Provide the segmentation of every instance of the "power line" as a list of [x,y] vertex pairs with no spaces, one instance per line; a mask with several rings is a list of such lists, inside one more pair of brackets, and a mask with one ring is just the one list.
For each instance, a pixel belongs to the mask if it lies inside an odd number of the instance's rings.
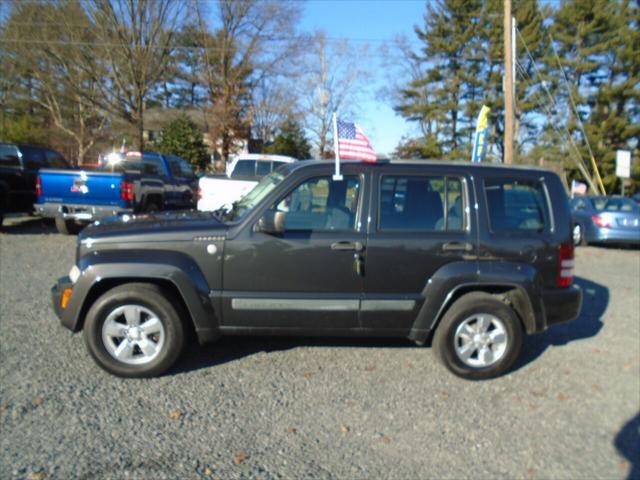
[[[562,125],[570,142],[574,149],[574,153],[576,156],[574,160],[578,168],[581,172],[590,186],[594,191],[598,191],[589,174],[583,159],[572,136],[564,123]],[[562,140],[566,138],[559,130],[556,124],[553,120],[554,115],[553,115],[544,101],[539,101],[541,94],[534,92],[538,100],[537,103],[547,114],[551,121],[550,123],[553,128]],[[533,78],[529,75],[521,64],[516,59],[516,65],[520,68],[521,74],[526,81],[527,78],[533,81]],[[552,98],[552,102],[557,112],[557,106]],[[543,86],[549,95],[550,95],[543,82]],[[570,148],[568,152],[572,152]]]
[[556,49],[554,44],[554,40],[550,32],[548,32],[554,54],[559,67],[563,75],[563,78],[565,82],[574,114],[578,122],[578,124],[585,140],[590,156],[592,162],[592,166],[596,174],[602,194],[606,194],[604,187],[590,144],[588,137],[585,131],[584,126],[576,106],[571,90],[566,73],[561,63]]

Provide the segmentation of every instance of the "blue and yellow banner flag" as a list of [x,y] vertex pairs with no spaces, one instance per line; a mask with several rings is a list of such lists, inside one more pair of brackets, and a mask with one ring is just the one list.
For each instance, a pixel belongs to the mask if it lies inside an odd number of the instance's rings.
[[486,136],[487,138],[488,122],[488,115],[491,109],[485,105],[483,105],[479,114],[477,121],[474,143],[472,158],[472,162],[480,162],[484,160],[487,147]]

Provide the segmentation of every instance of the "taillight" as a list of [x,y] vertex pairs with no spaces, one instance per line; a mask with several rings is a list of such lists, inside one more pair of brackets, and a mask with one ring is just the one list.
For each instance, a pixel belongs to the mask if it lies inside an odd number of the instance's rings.
[[42,184],[41,177],[38,175],[36,179],[36,189],[35,187],[36,192],[36,196],[39,197],[42,195]]
[[597,226],[601,228],[608,228],[612,225],[609,221],[602,217],[598,215],[594,215],[590,218],[592,218],[593,223]]
[[558,272],[556,286],[559,288],[565,288],[571,285],[573,281],[574,257],[574,247],[573,243],[569,243],[560,245],[559,251],[558,268]]
[[202,200],[203,196],[203,192],[201,187],[198,187],[197,194],[197,201]]
[[120,185],[120,198],[125,201],[129,202],[133,202],[134,198],[134,186],[133,182],[127,180],[123,180]]

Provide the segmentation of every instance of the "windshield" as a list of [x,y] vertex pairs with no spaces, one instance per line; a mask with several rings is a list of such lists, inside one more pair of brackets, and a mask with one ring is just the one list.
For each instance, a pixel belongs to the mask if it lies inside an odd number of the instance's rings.
[[285,175],[279,172],[274,172],[264,177],[249,193],[233,204],[231,210],[222,209],[216,212],[224,221],[237,221],[241,219],[264,199],[283,179]]
[[592,200],[596,210],[604,212],[617,212],[640,213],[640,209],[636,203],[626,198],[597,197]]

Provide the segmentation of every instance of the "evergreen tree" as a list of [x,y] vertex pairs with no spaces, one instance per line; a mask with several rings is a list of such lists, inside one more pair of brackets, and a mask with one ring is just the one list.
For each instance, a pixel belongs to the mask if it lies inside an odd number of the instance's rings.
[[[498,0],[483,2],[456,0],[441,0],[427,6],[424,29],[416,27],[415,32],[424,45],[416,59],[423,63],[424,75],[409,83],[400,93],[403,101],[395,106],[396,111],[409,120],[419,122],[424,134],[424,139],[415,139],[398,147],[400,154],[407,146],[424,157],[470,159],[477,115],[483,103],[491,108],[491,139],[502,153],[503,118],[504,114],[503,65],[504,60],[502,2]],[[533,141],[537,132],[536,114],[540,109],[533,64],[528,58],[518,63],[521,77],[517,89],[517,131],[522,132],[522,145]],[[521,35],[534,57],[544,50],[546,43],[542,28],[543,16],[548,12],[540,11],[537,0],[516,0],[513,5]],[[525,52],[521,45],[519,53]]]
[[160,140],[156,145],[157,150],[161,153],[172,154],[181,157],[188,161],[193,165],[204,169],[208,161],[207,151],[203,141],[203,134],[199,129],[186,115],[182,116],[171,122],[162,130]]
[[[633,150],[633,157],[637,161],[640,132],[639,91],[637,86],[640,81],[640,54],[639,7],[626,0],[612,2],[607,0],[571,0],[562,4],[556,15],[552,30],[558,55],[554,60],[555,75],[559,78],[558,97],[568,111],[572,112],[569,128],[581,145],[583,159],[589,159],[592,151],[606,190],[611,193],[618,189],[618,180],[615,174],[615,157],[617,149]],[[584,128],[584,134],[572,105],[574,103]]]
[[277,154],[290,156],[302,160],[310,158],[310,151],[311,147],[300,124],[292,119],[287,119],[281,126],[278,133],[274,139],[273,143],[264,148],[264,152],[267,153]]

